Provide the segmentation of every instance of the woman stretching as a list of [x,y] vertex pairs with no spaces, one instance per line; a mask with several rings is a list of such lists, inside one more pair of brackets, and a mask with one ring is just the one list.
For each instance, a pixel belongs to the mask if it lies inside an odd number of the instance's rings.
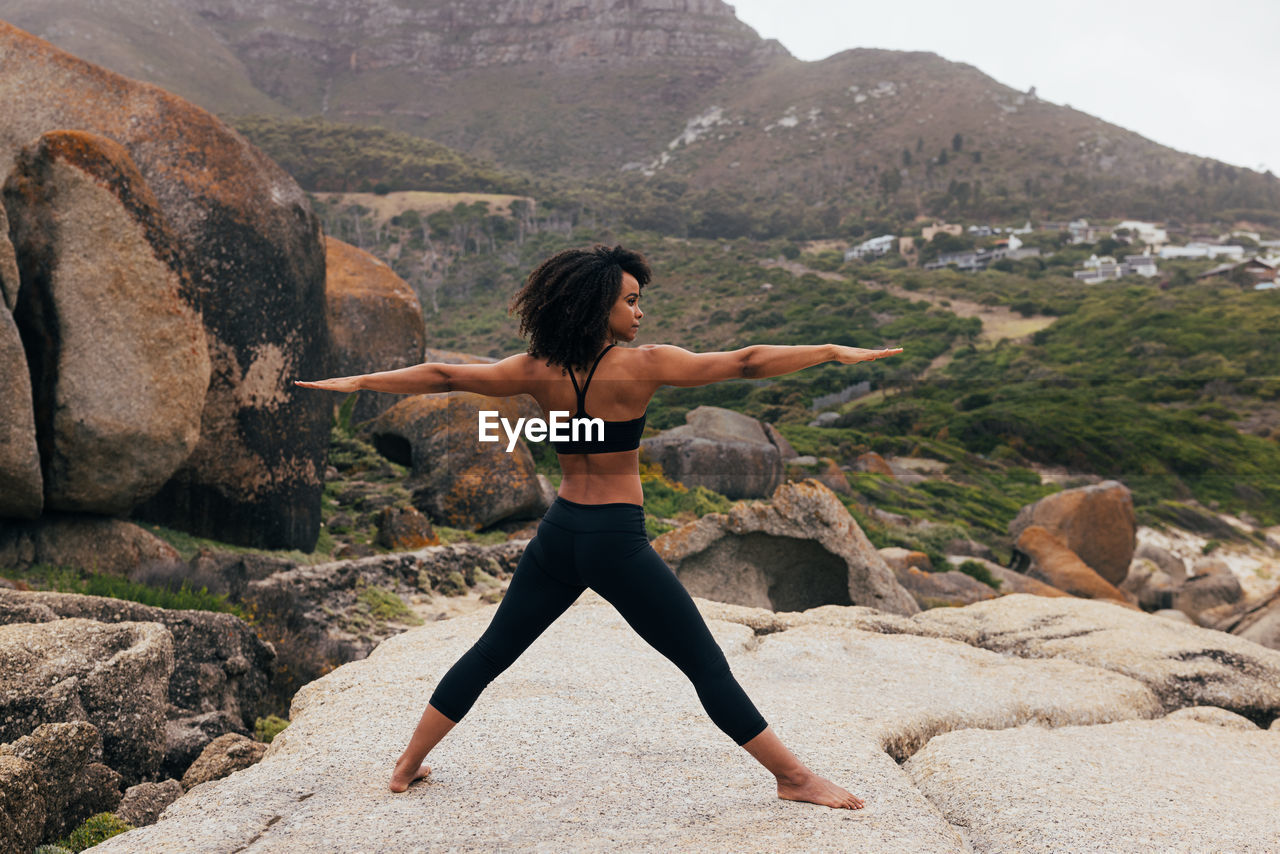
[[520,334],[530,336],[529,352],[489,364],[427,364],[361,376],[297,383],[304,387],[345,392],[361,390],[408,394],[466,391],[497,397],[530,394],[546,413],[571,411],[574,417],[603,419],[603,437],[554,442],[563,476],[557,496],[520,559],[506,593],[485,632],[441,679],[390,779],[390,790],[399,793],[431,771],[423,761],[432,748],[465,716],[482,691],[589,587],[615,607],[634,630],[689,677],[710,719],[776,777],[778,797],[839,808],[862,809],[862,800],[809,770],[777,738],[733,676],[725,658],[686,590],[650,545],[645,532],[637,452],[649,400],[660,386],[699,386],[730,379],[775,377],[829,361],[853,363],[897,354],[901,349],[870,350],[836,345],[794,346],[754,345],[730,352],[694,353],[669,345],[645,345],[632,349],[614,346],[635,340],[639,331],[641,290],[651,279],[644,257],[620,247],[562,251],[540,264],[514,298],[512,310],[520,314]]

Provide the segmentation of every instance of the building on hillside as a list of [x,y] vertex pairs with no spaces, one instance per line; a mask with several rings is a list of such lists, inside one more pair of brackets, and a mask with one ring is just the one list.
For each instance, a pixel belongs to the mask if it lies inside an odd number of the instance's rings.
[[944,233],[954,236],[961,236],[964,232],[963,226],[958,224],[953,224],[939,223],[935,222],[932,226],[927,226],[922,229],[922,237],[923,241],[930,242],[937,233]]
[[1141,221],[1125,220],[1115,226],[1112,235],[1117,237],[1116,233],[1123,229],[1128,231],[1132,237],[1143,244],[1156,247],[1162,246],[1168,242],[1168,235],[1166,230],[1157,226],[1153,223]]
[[1254,284],[1275,280],[1280,273],[1280,258],[1252,258],[1244,261],[1221,264],[1198,275],[1196,279],[1206,279],[1220,276],[1233,278],[1242,277],[1246,281]]
[[1070,234],[1070,240],[1071,244],[1092,243],[1110,235],[1111,229],[1104,226],[1091,226],[1086,219],[1077,219],[1068,223],[1066,229]]
[[1034,229],[1032,227],[1028,219],[1022,228],[1014,229],[1008,229],[1009,233],[1017,235],[1028,234],[1032,233]]
[[844,261],[871,257],[885,256],[893,247],[898,237],[886,234],[869,239],[844,251]]
[[978,237],[984,237],[992,235],[994,231],[992,227],[988,225],[975,225],[977,224],[968,226],[967,231],[971,236]]
[[1182,246],[1164,246],[1159,251],[1159,258],[1164,259],[1185,259],[1226,257],[1238,261],[1243,259],[1245,251],[1242,246],[1213,244],[1201,242],[1193,242]]
[[908,266],[914,267],[918,265],[919,261],[919,255],[916,243],[916,238],[909,236],[904,236],[898,239],[898,253],[907,262]]
[[949,253],[943,253],[935,260],[924,265],[925,270],[935,270],[953,266],[959,271],[968,272],[985,270],[993,263],[1002,259],[1017,260],[1041,255],[1038,247],[1022,248],[1019,240],[1018,245],[1012,249],[1007,245],[1001,245],[988,249],[978,249]]
[[1123,262],[1118,262],[1111,256],[1098,257],[1094,255],[1082,263],[1083,269],[1075,271],[1072,275],[1079,281],[1089,284],[1116,279],[1130,275],[1137,275],[1151,277],[1158,275],[1156,260],[1152,255],[1128,255]]

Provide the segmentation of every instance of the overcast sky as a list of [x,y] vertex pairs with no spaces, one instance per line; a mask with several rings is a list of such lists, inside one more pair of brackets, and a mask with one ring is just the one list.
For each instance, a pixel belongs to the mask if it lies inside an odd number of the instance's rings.
[[1280,173],[1280,0],[1164,0],[1075,0],[1069,3],[999,3],[988,0],[912,0],[908,2],[841,0],[729,0],[739,18],[767,38],[776,38],[797,58],[816,61],[848,48],[863,47],[932,51],[947,59],[971,64],[1003,84],[1022,91],[1034,85],[1040,99],[1071,106],[1175,149],[1237,165]]

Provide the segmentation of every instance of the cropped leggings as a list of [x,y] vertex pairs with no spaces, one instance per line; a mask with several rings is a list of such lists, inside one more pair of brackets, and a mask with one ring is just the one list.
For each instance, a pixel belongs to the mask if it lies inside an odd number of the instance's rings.
[[486,631],[443,677],[429,701],[442,715],[455,722],[460,722],[489,683],[512,664],[536,638],[568,608],[588,586],[607,600],[642,638],[672,662],[690,679],[710,719],[740,746],[764,731],[766,722],[731,673],[728,663],[686,590],[649,543],[645,533],[643,509],[633,503],[585,505],[557,498],[542,520],[519,561],[507,591]]

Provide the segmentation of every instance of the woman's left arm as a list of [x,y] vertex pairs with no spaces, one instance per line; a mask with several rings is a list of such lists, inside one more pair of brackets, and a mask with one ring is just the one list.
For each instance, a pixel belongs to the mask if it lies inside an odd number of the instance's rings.
[[298,387],[344,392],[363,390],[412,395],[456,391],[467,391],[497,397],[513,396],[529,391],[528,372],[531,357],[520,353],[495,363],[465,364],[424,363],[406,368],[362,375],[313,381],[294,381]]

